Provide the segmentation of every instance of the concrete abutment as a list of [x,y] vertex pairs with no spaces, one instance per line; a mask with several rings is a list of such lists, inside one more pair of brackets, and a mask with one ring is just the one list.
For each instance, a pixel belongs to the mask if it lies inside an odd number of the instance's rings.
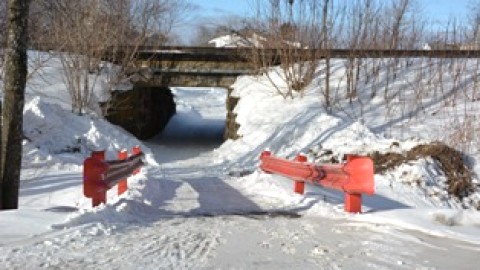
[[237,133],[240,126],[236,121],[236,116],[237,116],[234,112],[234,110],[240,98],[232,96],[233,88],[228,87],[227,90],[226,108],[227,112],[226,119],[224,136],[224,140],[226,140],[230,139],[235,140],[239,138],[239,137],[238,133]]
[[161,132],[167,124],[171,117],[175,114],[176,108],[172,92],[168,87],[157,87],[151,86],[135,85],[131,91],[113,91],[110,100],[102,105],[103,114],[109,122],[120,126],[141,140],[145,140],[151,138]]
[[[170,119],[176,112],[176,106],[172,92],[169,87],[163,86],[153,86],[138,84],[129,91],[113,91],[110,99],[108,102],[101,104],[104,116],[110,122],[123,128],[141,140],[149,139],[162,132]],[[232,96],[233,88],[227,87],[226,110],[227,112],[223,140],[232,139],[234,140],[239,138],[237,132],[239,128],[234,110],[239,98]]]

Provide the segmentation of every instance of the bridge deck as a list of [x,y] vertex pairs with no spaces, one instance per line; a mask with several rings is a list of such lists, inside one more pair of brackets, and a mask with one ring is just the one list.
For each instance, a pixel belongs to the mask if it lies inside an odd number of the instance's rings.
[[[192,61],[249,62],[252,56],[278,57],[282,52],[282,50],[272,49],[236,48],[193,47],[140,47],[137,51],[135,59],[139,60],[162,61]],[[327,56],[334,58],[411,58],[420,57],[443,58],[480,58],[480,50],[386,50],[370,49],[366,50],[352,49],[293,49],[293,54],[299,57],[314,57],[323,58]],[[106,52],[104,58],[109,58],[114,56]],[[122,50],[120,47],[120,55]]]
[[236,77],[242,75],[250,75],[255,73],[251,70],[232,70],[212,69],[208,70],[196,69],[154,69],[156,68],[150,70],[154,73],[153,74],[176,75],[206,76],[217,77]]
[[[281,63],[282,50],[272,49],[236,48],[192,47],[140,47],[134,57],[134,64],[133,69],[140,73],[149,74],[140,78],[140,83],[151,85],[172,86],[212,86],[227,87],[232,84],[237,76],[256,73],[253,59],[263,59],[267,65],[277,65]],[[326,57],[337,58],[418,58],[422,57],[435,58],[480,58],[480,50],[366,50],[332,49],[328,50],[296,49],[295,47],[292,51],[294,59],[300,60],[321,59]],[[103,56],[105,60],[111,60],[121,56],[129,49],[125,47],[123,53],[121,47],[115,55],[107,53]]]

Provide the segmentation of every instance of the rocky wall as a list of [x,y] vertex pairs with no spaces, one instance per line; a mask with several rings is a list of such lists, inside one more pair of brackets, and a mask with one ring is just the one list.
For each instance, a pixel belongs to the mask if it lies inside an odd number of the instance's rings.
[[232,88],[228,88],[227,91],[228,91],[226,103],[227,114],[226,119],[224,138],[225,140],[230,139],[231,139],[235,140],[239,138],[239,136],[237,132],[240,126],[239,125],[236,121],[236,116],[237,116],[233,111],[238,102],[239,98],[237,97],[233,97],[231,94],[233,90]]
[[137,85],[131,91],[113,91],[110,100],[102,105],[103,112],[106,119],[112,123],[120,126],[141,140],[145,140],[151,138],[161,132],[167,124],[169,120],[175,113],[175,105],[173,95],[171,91],[168,87],[156,87]]

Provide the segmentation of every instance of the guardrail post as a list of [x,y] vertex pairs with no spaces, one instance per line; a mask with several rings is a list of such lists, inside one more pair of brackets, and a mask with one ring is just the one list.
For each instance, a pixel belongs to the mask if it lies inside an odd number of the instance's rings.
[[[294,192],[298,194],[302,194],[303,196],[305,189],[305,182],[300,180],[294,180]],[[307,162],[308,159],[307,158],[304,154],[300,153],[295,157],[295,161],[300,162]]]
[[[344,210],[345,212],[354,213],[361,213],[362,201],[362,197],[361,193],[356,193],[354,194],[349,192],[345,192],[344,195]],[[347,155],[347,162],[351,162],[355,157],[354,155]]]
[[91,153],[91,156],[84,161],[83,176],[83,180],[84,194],[87,198],[91,198],[93,207],[100,205],[102,203],[106,203],[106,190],[102,184],[102,175],[106,168],[102,161],[106,160],[105,159],[105,151],[95,151]]
[[[124,193],[128,188],[128,185],[126,177],[125,179],[122,179],[118,184],[118,195],[120,195]],[[128,152],[125,148],[124,150],[119,151],[118,155],[118,159],[120,160],[124,160],[128,158]]]
[[354,213],[361,213],[362,197],[362,195],[360,194],[353,194],[346,192],[345,193],[345,197],[344,202],[345,206],[344,208],[345,212]]
[[[140,154],[141,152],[141,147],[137,145],[138,146],[134,146],[132,149],[132,154],[135,155]],[[141,169],[142,168],[140,168],[136,169],[133,173],[133,175],[135,175],[139,173]]]

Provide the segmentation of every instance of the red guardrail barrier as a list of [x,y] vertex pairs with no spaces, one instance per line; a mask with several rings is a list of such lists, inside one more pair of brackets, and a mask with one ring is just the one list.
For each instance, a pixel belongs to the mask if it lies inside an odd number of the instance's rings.
[[373,161],[368,157],[351,155],[347,155],[346,163],[342,164],[320,164],[308,163],[306,156],[299,154],[293,161],[272,156],[270,151],[263,151],[260,157],[261,162],[260,167],[264,172],[279,174],[289,178],[295,181],[294,191],[300,194],[304,194],[304,189],[305,181],[345,192],[345,212],[361,213],[361,194],[374,195],[374,170]]
[[142,158],[144,155],[139,146],[137,146],[132,148],[132,154],[129,158],[127,150],[120,151],[118,154],[118,160],[105,160],[105,151],[96,151],[92,152],[90,157],[85,160],[83,165],[83,189],[85,197],[92,199],[92,206],[94,207],[106,202],[106,193],[109,189],[118,184],[118,195],[120,195],[126,191],[128,187],[127,182],[127,178],[139,172],[141,167],[143,164]]

